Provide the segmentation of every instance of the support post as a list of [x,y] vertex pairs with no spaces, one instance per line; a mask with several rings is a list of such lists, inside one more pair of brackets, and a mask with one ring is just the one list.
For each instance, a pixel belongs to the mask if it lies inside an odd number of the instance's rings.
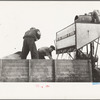
[[90,45],[90,55],[92,68],[92,73],[93,83],[94,81],[94,74],[95,62],[93,59],[93,55],[94,49],[93,45],[94,47],[93,42],[91,42]]
[[76,50],[76,59],[79,59],[79,52],[80,51]]

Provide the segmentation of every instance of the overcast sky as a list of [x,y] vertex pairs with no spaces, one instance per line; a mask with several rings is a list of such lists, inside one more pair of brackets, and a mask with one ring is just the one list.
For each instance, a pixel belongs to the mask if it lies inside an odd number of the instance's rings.
[[[52,43],[54,46],[54,41],[56,37],[56,32],[69,25],[73,23],[75,15],[84,15],[82,14],[91,12],[96,9],[99,10],[100,10],[100,2],[98,1],[58,1],[0,1],[0,58],[7,55],[11,54],[15,52],[20,51],[22,50],[23,38],[24,33],[30,28],[33,27],[40,29],[42,35],[40,40],[36,42],[37,48],[39,48],[45,46],[50,46]],[[56,53],[54,52],[53,52],[54,54]]]

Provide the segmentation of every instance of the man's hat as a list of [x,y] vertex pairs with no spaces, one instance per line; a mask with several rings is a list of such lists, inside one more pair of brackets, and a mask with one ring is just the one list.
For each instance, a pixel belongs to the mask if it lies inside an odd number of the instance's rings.
[[51,48],[54,50],[55,50],[55,48],[52,44],[50,47]]

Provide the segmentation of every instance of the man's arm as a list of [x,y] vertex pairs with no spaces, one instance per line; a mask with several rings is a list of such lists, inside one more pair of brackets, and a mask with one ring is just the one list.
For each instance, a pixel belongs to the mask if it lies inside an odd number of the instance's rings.
[[37,39],[38,41],[41,37],[41,33],[38,29],[37,31]]
[[53,59],[52,58],[51,52],[50,54],[47,50],[46,53],[46,57],[47,55],[49,59]]
[[51,55],[48,55],[49,59],[53,59]]

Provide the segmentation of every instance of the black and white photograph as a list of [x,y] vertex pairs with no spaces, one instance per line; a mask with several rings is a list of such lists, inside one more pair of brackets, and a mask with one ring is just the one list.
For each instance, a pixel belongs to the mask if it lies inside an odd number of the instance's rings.
[[[1,94],[0,99],[31,99],[35,98],[42,99],[74,99],[100,99],[99,93],[100,83],[100,1],[0,1],[0,90],[2,90],[0,93]],[[6,93],[6,98],[5,96]]]

